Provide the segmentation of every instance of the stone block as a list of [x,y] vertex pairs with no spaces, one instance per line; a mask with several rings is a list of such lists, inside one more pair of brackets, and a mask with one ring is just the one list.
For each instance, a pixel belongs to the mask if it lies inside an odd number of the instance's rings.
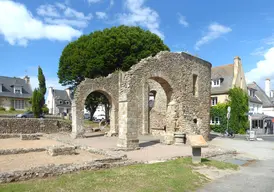
[[21,134],[20,137],[21,140],[39,140],[40,138],[39,137],[43,136],[40,134]]
[[76,153],[76,147],[74,146],[52,146],[54,147],[50,147],[47,149],[47,153],[52,156],[65,155],[75,155]]
[[185,144],[185,140],[186,134],[181,132],[175,132],[174,135],[174,144],[177,145],[181,145]]
[[170,134],[168,134],[164,136],[164,138],[163,143],[167,145],[171,145],[174,144],[174,135]]

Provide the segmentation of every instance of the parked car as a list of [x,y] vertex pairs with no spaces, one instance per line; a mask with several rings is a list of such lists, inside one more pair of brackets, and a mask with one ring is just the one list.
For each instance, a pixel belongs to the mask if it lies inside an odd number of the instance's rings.
[[[16,115],[17,118],[34,118],[34,116],[33,112],[27,112],[20,114]],[[38,117],[43,118],[44,118],[44,115],[42,114]]]
[[86,113],[84,115],[84,119],[90,119],[90,114]]
[[105,115],[103,114],[99,114],[101,115],[96,116],[95,120],[96,118],[96,121],[100,121],[104,119],[105,119]]

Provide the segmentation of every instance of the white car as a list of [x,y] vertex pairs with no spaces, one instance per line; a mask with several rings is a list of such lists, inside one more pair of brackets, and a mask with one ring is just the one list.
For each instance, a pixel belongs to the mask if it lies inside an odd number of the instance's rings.
[[102,121],[101,120],[105,119],[105,115],[103,114],[101,114],[97,116],[94,118],[98,121]]

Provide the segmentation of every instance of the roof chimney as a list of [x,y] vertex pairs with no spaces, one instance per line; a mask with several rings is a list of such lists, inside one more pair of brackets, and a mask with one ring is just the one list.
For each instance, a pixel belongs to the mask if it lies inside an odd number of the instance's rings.
[[24,78],[25,81],[28,85],[30,82],[30,77],[28,77],[27,74]]
[[268,77],[265,81],[265,92],[268,97],[270,97],[270,92],[271,88],[270,83],[271,83],[269,78]]
[[71,92],[69,88],[65,89],[65,91],[66,91],[68,96],[69,96],[70,99],[71,97]]

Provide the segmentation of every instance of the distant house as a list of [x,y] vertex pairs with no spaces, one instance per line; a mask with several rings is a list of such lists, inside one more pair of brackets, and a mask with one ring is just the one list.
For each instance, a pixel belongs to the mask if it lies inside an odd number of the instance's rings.
[[29,101],[32,96],[32,91],[30,83],[30,79],[27,75],[22,79],[23,78],[10,77],[0,76],[0,107],[4,107],[7,111],[11,108],[15,108],[17,110],[26,110],[30,105]]
[[[235,63],[216,67],[213,67],[211,73],[211,106],[217,105],[219,103],[224,103],[229,100],[228,99],[228,93],[231,88],[235,87],[239,87],[243,89],[245,91],[247,91],[247,87],[244,72],[242,65],[241,59],[238,56],[234,58],[234,62]],[[213,124],[220,124],[220,122],[219,117],[211,117],[211,119],[210,123]]]
[[48,96],[46,100],[47,107],[49,108],[49,114],[57,115],[63,113],[67,113],[65,114],[71,113],[71,93],[69,89],[63,90],[59,90],[55,89],[52,87],[51,86],[48,90]]
[[[267,133],[272,134],[273,134],[274,110],[274,102],[272,101],[273,97],[269,97],[273,95],[270,90],[270,79],[266,79],[265,84],[265,90],[264,90],[255,82],[248,84],[248,87],[250,91],[251,97],[249,104],[251,121],[252,125],[251,126],[252,128],[264,128],[266,122],[268,129]],[[261,131],[263,134],[266,130],[262,129]]]
[[232,64],[225,65],[212,68],[211,83],[211,105],[215,105],[218,103],[223,103],[227,101],[228,99],[228,93],[231,88],[235,87],[239,87],[243,89],[245,91],[247,91],[247,89],[245,77],[240,57],[235,57],[234,59],[234,63]]
[[273,94],[270,87],[270,79],[266,79],[265,82],[265,90],[264,90],[258,85],[254,82],[248,85],[251,86],[257,90],[255,93],[255,95],[262,103],[262,113],[266,115],[274,117],[274,101]]
[[263,114],[263,104],[262,100],[257,96],[262,94],[263,93],[259,93],[262,91],[260,87],[254,82],[247,85],[248,90],[249,102],[249,113],[252,114]]

